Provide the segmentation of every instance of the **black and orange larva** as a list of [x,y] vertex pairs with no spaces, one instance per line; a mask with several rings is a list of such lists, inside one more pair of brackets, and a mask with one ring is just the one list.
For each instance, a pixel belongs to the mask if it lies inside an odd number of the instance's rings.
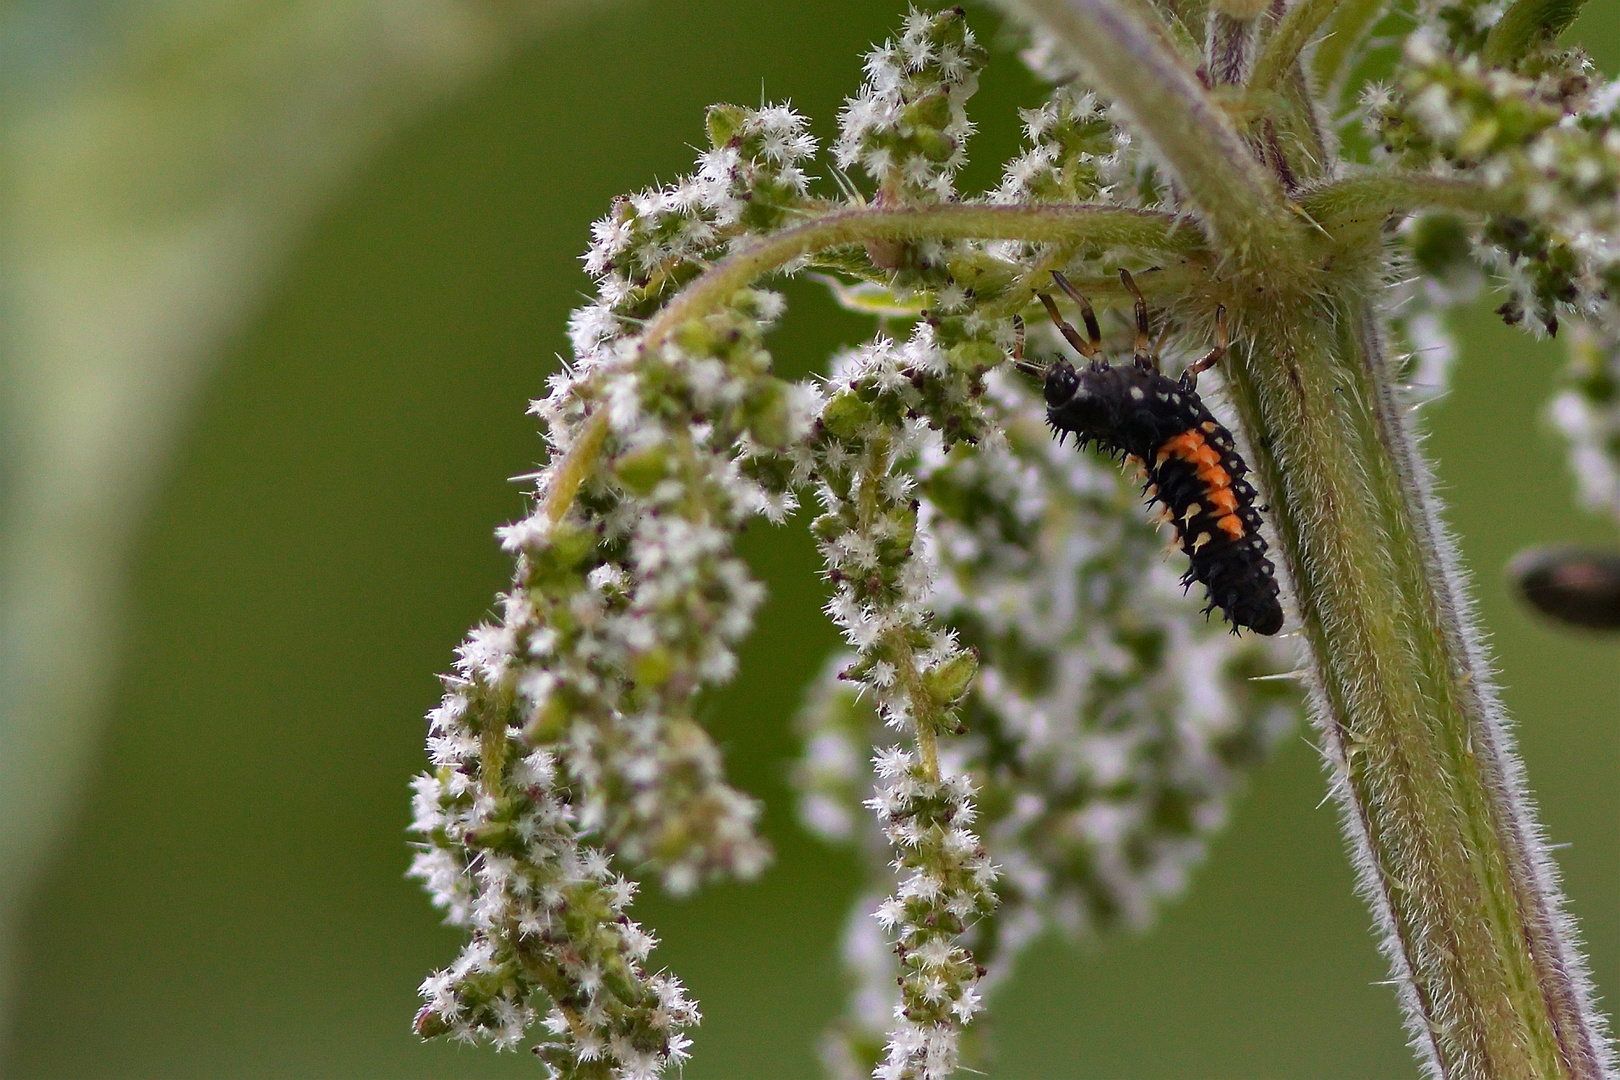
[[1276,634],[1284,624],[1277,580],[1261,530],[1255,490],[1244,478],[1248,470],[1229,431],[1214,419],[1196,391],[1196,375],[1219,361],[1226,351],[1225,308],[1217,309],[1217,344],[1175,382],[1162,374],[1150,346],[1147,306],[1129,273],[1121,269],[1121,279],[1135,298],[1136,339],[1133,365],[1115,366],[1101,361],[1101,332],[1089,303],[1059,274],[1053,273],[1057,285],[1078,304],[1089,335],[1085,340],[1062,318],[1051,298],[1043,294],[1039,297],[1063,335],[1090,363],[1080,371],[1061,358],[1046,369],[1044,389],[1048,422],[1057,434],[1074,433],[1081,448],[1094,441],[1106,450],[1140,462],[1151,480],[1144,490],[1150,504],[1161,501],[1191,565],[1182,583],[1202,582],[1210,594],[1206,613],[1218,606],[1234,628],[1246,627],[1266,636]]

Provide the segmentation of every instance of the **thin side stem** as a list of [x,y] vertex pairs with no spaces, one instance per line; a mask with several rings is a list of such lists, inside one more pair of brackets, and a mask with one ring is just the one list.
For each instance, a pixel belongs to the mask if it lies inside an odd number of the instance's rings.
[[1357,46],[1385,12],[1389,0],[1342,0],[1328,21],[1312,59],[1311,67],[1317,86],[1327,91],[1328,100],[1336,101],[1340,95],[1342,82],[1347,75]]
[[607,414],[600,410],[587,420],[583,429],[578,434],[555,472],[543,505],[546,517],[553,524],[559,522],[568,511],[579,488],[599,454],[608,432]]
[[1251,71],[1248,87],[1249,95],[1275,92],[1303,51],[1319,33],[1326,22],[1347,0],[1300,0],[1288,9],[1281,21],[1265,41]]
[[1478,636],[1469,625],[1456,558],[1439,526],[1434,495],[1385,366],[1373,313],[1355,300],[1330,298],[1303,319],[1254,308],[1227,371],[1268,495],[1282,553],[1290,569],[1298,620],[1313,657],[1313,706],[1330,759],[1362,883],[1381,924],[1412,1034],[1435,1076],[1463,1080],[1601,1080],[1607,1055],[1598,1017],[1536,830]]
[[[1052,289],[1051,269],[1061,269],[1073,251],[1055,247],[1035,268],[1015,279],[994,302],[982,302],[977,310],[985,318],[996,319],[1019,315],[1029,318],[1045,318],[1034,294]],[[1182,299],[1206,285],[1212,274],[1209,266],[1195,257],[1183,256],[1139,272],[1136,283],[1149,299],[1168,303]],[[917,319],[926,305],[925,298],[897,299],[892,293],[875,287],[863,294],[843,287],[832,279],[813,274],[809,276],[829,284],[839,305],[860,314]],[[1098,276],[1070,276],[1070,282],[1081,294],[1098,301],[1131,301],[1132,296],[1115,273]]]
[[895,634],[889,640],[899,662],[897,677],[902,681],[912,703],[914,724],[920,762],[928,779],[937,783],[940,778],[937,731],[938,717],[924,710],[930,699],[916,670],[916,663],[912,650],[902,634]]
[[996,206],[977,204],[946,204],[906,209],[863,208],[826,215],[766,238],[723,259],[690,284],[648,326],[642,337],[643,348],[656,347],[679,325],[710,310],[756,279],[808,254],[875,241],[903,241],[924,238],[1006,240],[1062,244],[1089,243],[1171,254],[1193,254],[1203,249],[1202,236],[1191,223],[1168,214],[1108,206],[1050,204],[1025,206]]
[[1417,174],[1369,174],[1332,182],[1302,193],[1299,198],[1300,207],[1328,232],[1336,235],[1346,229],[1369,221],[1380,222],[1395,214],[1424,209],[1449,210],[1470,213],[1490,213],[1509,209],[1502,196],[1478,182]]
[[[944,238],[1004,239],[1071,245],[1084,242],[1186,256],[1202,251],[1202,236],[1192,224],[1168,214],[1106,206],[1052,204],[1028,207],[946,204],[940,206],[908,209],[866,208],[833,212],[759,241],[719,262],[690,284],[650,323],[642,336],[642,348],[656,347],[679,325],[714,309],[751,282],[806,255],[875,240],[909,240],[923,237]],[[589,418],[558,466],[544,501],[544,513],[553,524],[563,518],[598,456],[608,433],[607,415],[600,411]]]
[[[1209,269],[1189,259],[1139,272],[1136,277],[1139,288],[1148,298],[1169,301],[1184,298],[1207,282]],[[1058,261],[1046,263],[1010,292],[1006,300],[984,305],[981,310],[988,318],[999,318],[1017,314],[1038,320],[1044,318],[1043,309],[1034,304],[1035,293],[1052,290],[1050,270],[1063,265]],[[1117,275],[1070,277],[1070,283],[1078,292],[1094,301],[1122,301],[1129,304],[1133,298]]]
[[1206,50],[1206,64],[1210,79],[1217,85],[1232,86],[1242,85],[1252,60],[1253,46],[1258,29],[1254,18],[1242,18],[1217,10],[1211,15],[1209,40]]
[[1174,49],[1156,13],[1141,0],[1004,0],[1006,5],[1043,24],[1081,62],[1095,83],[1130,113],[1137,126],[1172,170],[1198,209],[1216,244],[1241,264],[1288,277],[1301,271],[1297,249],[1302,226],[1289,211],[1277,181],[1260,165],[1226,115]]

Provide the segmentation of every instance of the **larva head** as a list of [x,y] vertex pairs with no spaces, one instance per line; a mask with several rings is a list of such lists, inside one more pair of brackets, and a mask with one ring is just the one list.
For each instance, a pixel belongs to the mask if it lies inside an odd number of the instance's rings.
[[1066,360],[1058,359],[1049,366],[1046,373],[1044,388],[1044,397],[1049,408],[1056,408],[1068,403],[1080,387],[1080,379],[1072,365]]
[[1078,371],[1066,361],[1058,360],[1048,369],[1044,390],[1049,422],[1059,429],[1071,431],[1086,437],[1110,437],[1118,422],[1120,389],[1117,374],[1112,368],[1094,364]]
[[1145,457],[1150,450],[1140,437],[1152,435],[1155,429],[1124,423],[1137,415],[1146,396],[1143,380],[1152,375],[1134,368],[1092,363],[1078,370],[1060,360],[1049,369],[1045,387],[1048,423],[1056,430],[1075,433],[1083,442],[1096,441],[1108,448]]

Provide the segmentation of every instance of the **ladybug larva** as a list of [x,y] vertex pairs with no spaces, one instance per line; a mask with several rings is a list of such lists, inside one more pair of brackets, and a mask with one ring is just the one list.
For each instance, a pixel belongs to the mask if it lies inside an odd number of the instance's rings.
[[1216,345],[1174,381],[1162,374],[1150,345],[1147,304],[1128,271],[1120,270],[1122,280],[1135,299],[1136,334],[1133,365],[1111,365],[1101,358],[1101,331],[1090,304],[1058,273],[1052,274],[1056,283],[1079,307],[1089,335],[1084,339],[1061,315],[1049,295],[1038,296],[1062,335],[1090,363],[1079,369],[1061,358],[1046,369],[1044,389],[1048,422],[1057,434],[1074,433],[1081,448],[1091,443],[1140,463],[1148,474],[1147,501],[1162,503],[1191,565],[1182,583],[1203,582],[1210,598],[1206,613],[1218,607],[1232,626],[1274,636],[1284,622],[1274,564],[1268,559],[1254,489],[1244,478],[1248,470],[1229,431],[1214,418],[1196,391],[1196,375],[1217,363],[1227,351],[1225,308],[1217,308]]

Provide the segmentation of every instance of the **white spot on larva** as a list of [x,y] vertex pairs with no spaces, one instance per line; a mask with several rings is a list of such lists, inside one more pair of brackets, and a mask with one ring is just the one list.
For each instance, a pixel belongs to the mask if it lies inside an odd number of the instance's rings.
[[1146,397],[1143,391],[1140,387],[1132,387],[1130,390],[1130,396],[1135,400],[1142,400]]

